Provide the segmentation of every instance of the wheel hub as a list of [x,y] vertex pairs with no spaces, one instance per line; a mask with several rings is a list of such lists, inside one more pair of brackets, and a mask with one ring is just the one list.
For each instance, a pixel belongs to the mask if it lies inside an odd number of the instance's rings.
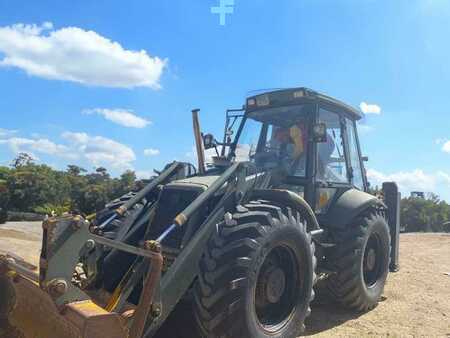
[[265,331],[270,332],[277,332],[282,326],[286,324],[290,317],[290,315],[294,309],[301,285],[299,279],[299,272],[295,254],[293,250],[287,246],[277,246],[270,251],[259,270],[254,297],[255,310],[258,321]]
[[376,253],[374,249],[372,248],[367,252],[366,263],[367,270],[371,271],[375,268],[376,262]]
[[268,302],[273,304],[278,302],[282,296],[285,290],[286,282],[285,274],[282,269],[275,267],[270,269],[267,273],[265,277],[265,297],[268,301]]
[[364,256],[363,266],[364,280],[367,287],[373,287],[377,282],[382,273],[382,269],[381,246],[379,236],[376,234],[371,234],[367,242],[365,251]]

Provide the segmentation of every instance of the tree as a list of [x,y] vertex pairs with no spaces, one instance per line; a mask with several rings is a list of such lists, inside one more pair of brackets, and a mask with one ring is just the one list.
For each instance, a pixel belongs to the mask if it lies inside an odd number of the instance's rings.
[[63,172],[57,171],[46,165],[37,165],[29,162],[27,165],[21,165],[14,169],[9,176],[7,181],[7,185],[10,192],[10,206],[12,210],[23,211],[32,211],[37,207],[41,206],[48,203],[59,205],[65,204],[69,199],[70,185]]
[[78,176],[87,172],[87,170],[83,168],[76,165],[68,165],[67,168],[67,173],[72,176]]
[[83,189],[82,194],[78,203],[81,211],[85,214],[90,214],[101,210],[110,200],[107,189],[105,185],[96,184],[94,185],[88,185]]
[[[83,168],[76,165],[68,165],[65,171],[56,170],[46,165],[34,163],[33,159],[29,154],[21,153],[12,162],[11,167],[0,166],[0,218],[5,216],[6,210],[21,211],[35,211],[43,213],[54,210],[60,213],[70,210],[85,214],[89,214],[101,210],[106,203],[128,192],[142,188],[142,182],[136,180],[136,176],[133,171],[127,170],[118,177],[111,177],[106,168],[100,167],[89,173]],[[430,193],[424,198],[416,198],[412,197],[401,199],[401,223],[407,232],[428,231],[450,231],[450,205],[435,194]],[[372,194],[380,194],[381,190],[376,186],[371,188]]]
[[16,158],[12,161],[12,167],[16,168],[16,169],[21,167],[26,166],[33,164],[34,164],[34,160],[32,156],[26,153],[19,153]]
[[75,165],[68,165],[65,171],[56,170],[48,166],[35,164],[29,154],[21,153],[12,163],[11,168],[5,167],[0,167],[0,211],[10,210],[17,211],[32,211],[42,213],[47,213],[54,210],[60,213],[70,210],[81,213],[88,214],[102,209],[106,203],[135,188],[136,177],[134,171],[126,171],[118,178],[112,178],[105,167],[100,167],[90,174],[82,167]]
[[10,173],[10,169],[6,167],[0,167],[0,224],[6,222],[7,218],[7,211],[9,208],[10,193],[8,187],[7,183],[8,177]]
[[75,212],[84,212],[81,204],[83,200],[83,196],[84,192],[87,188],[88,184],[88,178],[83,174],[87,172],[85,169],[75,165],[68,165],[66,172],[66,177],[70,187],[69,195],[70,209]]
[[422,198],[412,197],[402,199],[401,206],[401,221],[407,232],[419,232],[417,231],[426,232],[439,232],[446,231],[445,223],[450,220],[450,205],[443,201],[435,194],[428,194],[426,199]]
[[102,167],[98,167],[96,170],[96,174],[97,173],[102,176],[101,177],[105,178],[109,178],[110,177],[108,173],[106,168]]
[[128,192],[131,191],[135,190],[136,186],[136,176],[134,171],[128,170],[127,169],[120,177],[120,179],[115,182],[115,189],[113,189],[113,193],[116,197],[119,196],[123,195]]

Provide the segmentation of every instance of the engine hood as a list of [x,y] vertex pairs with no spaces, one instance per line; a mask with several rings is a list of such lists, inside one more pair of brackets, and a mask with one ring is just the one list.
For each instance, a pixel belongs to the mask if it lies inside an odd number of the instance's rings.
[[173,181],[167,184],[166,187],[169,188],[191,189],[198,190],[205,190],[221,176],[218,175],[212,175],[208,176],[195,176],[179,180]]

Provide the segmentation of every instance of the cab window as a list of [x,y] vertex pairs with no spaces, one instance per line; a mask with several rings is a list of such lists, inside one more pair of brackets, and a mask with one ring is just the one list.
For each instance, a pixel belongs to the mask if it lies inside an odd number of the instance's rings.
[[327,141],[322,143],[318,143],[317,156],[317,178],[326,182],[345,183],[349,183],[345,158],[343,137],[341,121],[338,114],[321,108],[319,111],[319,123],[325,123],[327,127]]
[[349,150],[350,165],[352,169],[352,184],[357,188],[364,191],[364,185],[362,168],[360,158],[359,150],[357,141],[356,130],[356,122],[346,119],[346,126]]
[[273,121],[266,121],[262,122],[248,118],[244,126],[239,142],[234,151],[233,157],[237,160],[247,160],[255,163],[257,168],[278,168],[285,176],[302,177],[306,177],[307,150],[308,142],[307,123],[306,118],[298,118],[296,119],[273,119]]
[[284,168],[288,176],[295,176],[302,177],[306,175],[306,157],[307,135],[305,124],[302,120],[286,127],[278,126],[269,126],[269,140],[266,147],[270,150],[274,151],[278,154],[277,158]]

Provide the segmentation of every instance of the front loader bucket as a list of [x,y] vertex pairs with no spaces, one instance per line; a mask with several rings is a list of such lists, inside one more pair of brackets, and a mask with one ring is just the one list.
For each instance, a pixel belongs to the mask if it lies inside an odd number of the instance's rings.
[[58,308],[48,293],[40,288],[38,282],[30,278],[32,271],[25,276],[11,268],[6,257],[0,257],[0,338],[85,338],[103,337],[114,338],[124,338],[129,337],[125,328],[125,319],[116,313],[110,313],[89,300],[70,303]]
[[[153,301],[159,286],[163,262],[160,244],[154,241],[145,241],[143,249],[92,234],[89,230],[90,223],[79,216],[68,216],[57,219],[49,219],[43,223],[43,239],[39,269],[13,254],[0,254],[0,338],[141,338],[147,323],[160,314],[157,302]],[[107,300],[102,296],[79,288],[73,281],[73,274],[83,248],[96,243],[112,247],[142,257],[141,262],[148,264],[148,273],[142,268],[142,275],[135,277],[144,281],[138,305],[128,304],[119,301],[122,297],[122,288],[118,287],[112,295],[106,294]]]

